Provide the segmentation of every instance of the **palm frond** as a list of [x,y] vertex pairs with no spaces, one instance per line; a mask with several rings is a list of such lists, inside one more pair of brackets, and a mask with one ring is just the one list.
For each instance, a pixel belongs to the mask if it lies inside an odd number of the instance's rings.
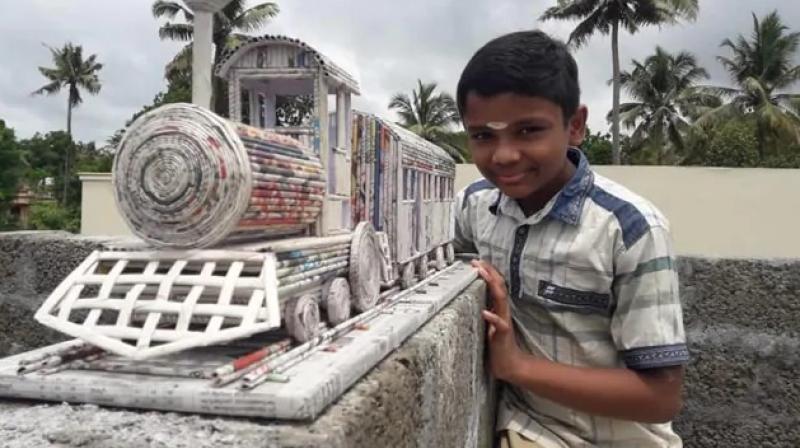
[[31,95],[38,95],[45,94],[50,95],[58,93],[64,85],[59,81],[53,81],[31,93]]
[[192,41],[193,36],[193,27],[191,24],[175,23],[168,22],[159,28],[159,37],[163,40]]
[[393,96],[390,101],[388,108],[396,110],[402,121],[401,124],[405,127],[409,127],[417,124],[417,121],[414,108],[407,94],[398,93]]
[[156,0],[153,4],[151,8],[152,15],[156,18],[164,17],[172,21],[179,13],[182,13],[186,21],[192,21],[194,17],[192,11],[185,7],[181,2],[161,0]]
[[581,48],[595,32],[599,32],[602,34],[607,34],[610,32],[612,24],[608,17],[604,16],[604,9],[598,9],[593,12],[585,19],[579,23],[569,36],[568,43],[575,48]]
[[559,2],[559,5],[547,9],[540,18],[540,20],[571,20],[583,18],[600,7],[601,0],[581,0],[579,1]]
[[245,33],[257,32],[273,18],[278,15],[280,9],[276,3],[268,2],[250,8],[240,14],[231,20],[232,28]]

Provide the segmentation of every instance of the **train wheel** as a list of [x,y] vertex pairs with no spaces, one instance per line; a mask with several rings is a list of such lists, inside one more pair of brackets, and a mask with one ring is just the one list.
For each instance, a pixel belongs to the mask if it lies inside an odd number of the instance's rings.
[[428,255],[427,253],[420,257],[416,260],[417,268],[417,273],[420,280],[424,280],[428,274],[428,266],[429,262]]
[[326,285],[326,290],[323,291],[323,303],[325,307],[328,321],[331,325],[337,325],[349,319],[351,312],[351,300],[350,287],[348,281],[344,278],[338,277],[333,279],[330,283]]
[[320,315],[319,306],[313,294],[306,294],[294,300],[288,304],[288,311],[286,317],[286,326],[290,335],[300,342],[306,342],[318,335],[320,327]]
[[353,305],[360,313],[374,307],[379,297],[381,280],[381,253],[377,238],[370,222],[360,222],[355,228],[352,239],[349,263],[349,276]]
[[445,251],[446,253],[447,264],[453,264],[455,261],[455,252],[454,247],[452,243],[447,243]]
[[416,282],[414,262],[409,262],[404,265],[402,269],[401,284],[401,289],[407,289],[413,286]]
[[445,269],[448,264],[445,259],[445,249],[441,246],[436,248],[435,253],[435,265],[436,269],[440,271]]

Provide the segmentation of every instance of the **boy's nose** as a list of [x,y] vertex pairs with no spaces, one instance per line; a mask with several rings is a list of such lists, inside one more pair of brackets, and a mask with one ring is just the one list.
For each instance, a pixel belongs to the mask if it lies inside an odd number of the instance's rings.
[[493,153],[492,162],[499,165],[506,165],[515,163],[519,161],[521,157],[519,150],[509,141],[501,139],[498,145]]

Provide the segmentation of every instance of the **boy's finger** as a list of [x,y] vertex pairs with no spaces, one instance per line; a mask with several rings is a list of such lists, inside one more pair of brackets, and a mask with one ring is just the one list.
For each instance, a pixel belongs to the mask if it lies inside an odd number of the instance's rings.
[[473,260],[472,265],[477,268],[479,274],[487,284],[488,291],[493,300],[493,309],[500,317],[506,321],[510,320],[510,307],[508,303],[508,291],[505,285],[505,281],[501,274],[489,263],[481,260]]
[[491,263],[487,262],[482,262],[482,265],[493,278],[500,281],[500,282],[504,282],[504,278]]
[[508,322],[503,319],[499,316],[489,311],[484,310],[482,313],[484,319],[493,326],[496,332],[507,332],[510,328]]
[[494,295],[506,295],[505,281],[492,265],[484,261],[474,260],[472,265],[477,268],[478,273],[486,282]]

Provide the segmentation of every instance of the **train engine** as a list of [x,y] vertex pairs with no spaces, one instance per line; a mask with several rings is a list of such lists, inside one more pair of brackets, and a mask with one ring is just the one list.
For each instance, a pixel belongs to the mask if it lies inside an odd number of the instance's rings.
[[230,119],[223,118],[201,107],[187,104],[166,105],[141,116],[127,130],[115,158],[113,176],[115,196],[121,214],[140,241],[93,252],[47,299],[35,316],[41,323],[121,355],[141,359],[244,337],[280,327],[301,343],[315,338],[325,326],[344,326],[374,309],[381,299],[407,287],[454,262],[450,225],[456,163],[444,150],[389,121],[351,109],[351,95],[359,92],[355,79],[303,42],[280,36],[266,36],[247,40],[224,56],[215,73],[228,82]]

